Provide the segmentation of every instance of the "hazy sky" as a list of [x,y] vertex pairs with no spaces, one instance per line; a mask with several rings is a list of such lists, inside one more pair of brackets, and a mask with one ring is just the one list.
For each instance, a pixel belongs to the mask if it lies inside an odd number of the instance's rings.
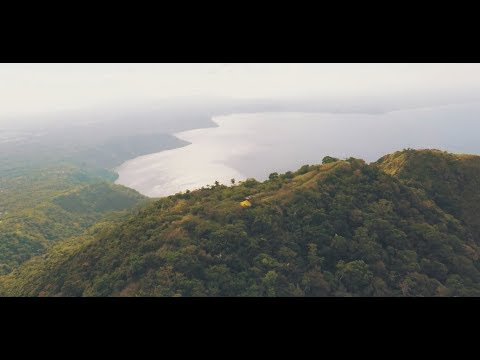
[[480,94],[480,64],[0,64],[0,119],[16,115],[33,114],[95,106],[105,104],[145,102],[168,97],[200,95],[242,98],[301,97],[384,96],[405,96],[415,94],[451,94],[457,96]]

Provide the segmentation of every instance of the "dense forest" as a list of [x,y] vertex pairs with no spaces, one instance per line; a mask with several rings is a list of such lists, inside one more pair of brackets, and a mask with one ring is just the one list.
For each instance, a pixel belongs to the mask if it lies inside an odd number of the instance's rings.
[[17,266],[35,255],[39,255],[57,241],[62,241],[70,237],[82,234],[87,228],[106,216],[113,218],[125,215],[126,210],[145,202],[146,198],[131,189],[111,183],[113,175],[106,171],[95,170],[64,165],[52,167],[20,169],[13,175],[0,177],[0,274],[8,273]]
[[[480,205],[480,157],[450,154],[435,150],[406,150],[383,157],[371,165],[354,158],[341,160],[326,156],[321,165],[305,165],[296,171],[282,174],[272,173],[265,183],[250,179],[228,186],[217,183],[199,190],[178,194],[147,203],[140,209],[117,219],[104,218],[78,235],[66,234],[64,241],[58,241],[42,254],[32,258],[0,278],[0,293],[5,296],[480,296],[480,222],[477,216]],[[49,200],[49,204],[76,216],[110,209],[111,201],[92,203],[97,197],[95,187],[70,190]],[[106,198],[111,199],[118,195],[111,192]]]

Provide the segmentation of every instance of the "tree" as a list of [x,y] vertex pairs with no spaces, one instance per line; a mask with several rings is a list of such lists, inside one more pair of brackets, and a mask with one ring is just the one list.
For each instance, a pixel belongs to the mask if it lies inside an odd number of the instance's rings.
[[235,184],[235,180],[233,177],[230,181],[233,186]]
[[302,279],[302,284],[304,288],[305,295],[310,296],[327,296],[330,290],[330,286],[319,269],[314,269],[305,273]]
[[352,242],[346,239],[342,236],[335,234],[335,235],[332,239],[330,245],[330,247],[334,252],[339,259],[345,259],[349,258],[352,254]]
[[335,162],[340,161],[338,160],[340,159],[329,156],[325,156],[322,160],[322,164],[326,164]]
[[356,260],[346,263],[343,261],[339,261],[337,265],[337,269],[336,276],[340,283],[344,285],[347,290],[353,293],[361,295],[367,295],[368,287],[373,277],[373,275],[368,266],[363,260]]
[[308,243],[310,244],[307,244],[308,249],[308,253],[307,257],[308,259],[308,263],[310,267],[319,267],[321,264],[322,260],[318,255],[317,245],[313,243]]
[[307,173],[310,169],[310,165],[306,164],[307,165],[303,165],[297,172],[297,174],[301,175]]
[[244,186],[248,188],[252,188],[256,186],[256,185],[260,183],[255,179],[253,178],[248,178],[243,182]]
[[271,297],[277,296],[276,295],[276,291],[275,287],[278,276],[278,275],[275,270],[272,270],[268,271],[263,279],[263,283],[265,290],[265,295]]
[[401,291],[404,296],[434,296],[438,288],[441,284],[436,280],[428,277],[427,275],[416,272],[412,272],[407,275],[399,285]]
[[269,180],[274,180],[278,179],[279,176],[277,172],[274,172],[269,175]]

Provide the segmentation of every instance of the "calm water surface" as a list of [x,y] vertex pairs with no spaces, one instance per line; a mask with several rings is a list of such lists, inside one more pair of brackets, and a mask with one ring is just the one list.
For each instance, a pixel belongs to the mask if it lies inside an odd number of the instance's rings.
[[218,181],[230,185],[230,179],[242,180],[250,176],[260,180],[266,179],[271,172],[283,172],[296,169],[303,165],[320,163],[324,156],[329,155],[342,158],[351,156],[373,161],[385,154],[405,148],[436,148],[452,152],[480,154],[480,104],[469,104],[401,111],[371,115],[366,114],[282,113],[238,114],[212,118],[219,127],[192,130],[174,134],[179,138],[192,143],[184,147],[139,157],[126,162],[116,169],[119,175],[117,183],[133,188],[146,195],[153,197],[169,195],[188,189],[192,190]]

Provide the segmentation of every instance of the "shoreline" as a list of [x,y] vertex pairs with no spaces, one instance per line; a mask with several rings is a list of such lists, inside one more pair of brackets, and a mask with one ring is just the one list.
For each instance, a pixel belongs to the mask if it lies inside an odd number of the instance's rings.
[[[261,180],[271,172],[283,172],[307,164],[318,164],[325,155],[341,158],[348,156],[364,159],[368,162],[375,161],[383,154],[390,153],[407,148],[436,148],[455,153],[479,154],[477,123],[473,121],[476,111],[472,111],[470,105],[454,106],[429,109],[425,108],[402,112],[395,111],[387,114],[346,114],[315,112],[285,111],[236,113],[212,116],[210,120],[212,126],[198,128],[172,133],[174,137],[190,144],[130,159],[116,169],[120,171],[131,164],[127,178],[114,182],[134,189],[150,197],[164,196],[213,183],[214,179],[228,185],[230,179],[224,180],[230,172],[237,181],[251,177]],[[461,143],[456,140],[460,137],[467,139]],[[207,131],[220,127],[220,131]]]

